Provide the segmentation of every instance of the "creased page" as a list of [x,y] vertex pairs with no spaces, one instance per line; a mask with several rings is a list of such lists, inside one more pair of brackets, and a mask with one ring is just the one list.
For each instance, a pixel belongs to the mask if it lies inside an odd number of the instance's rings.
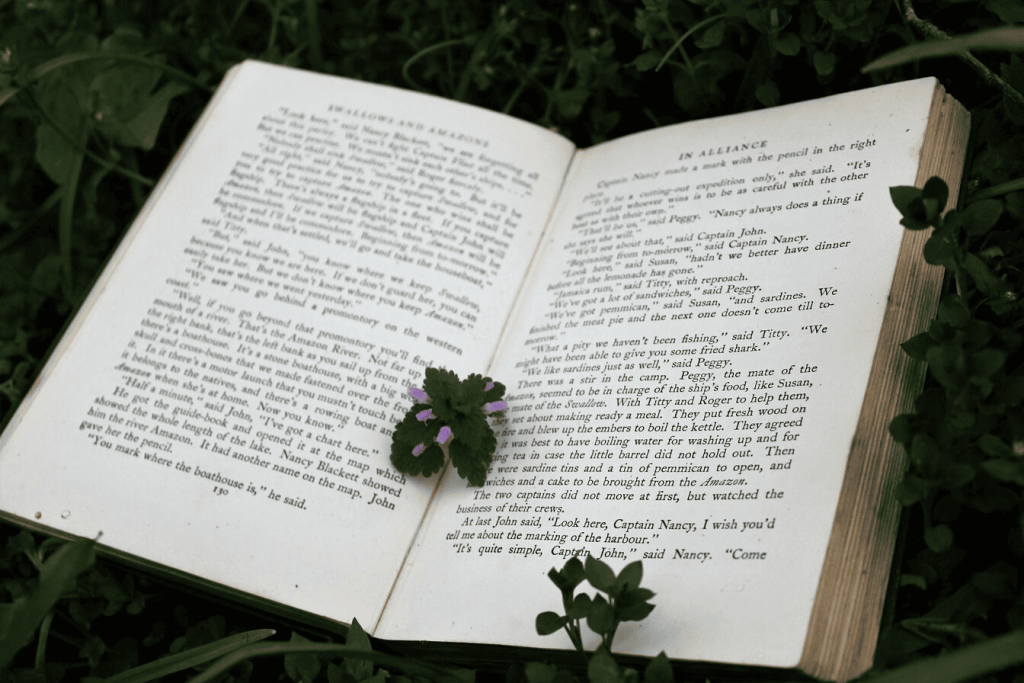
[[297,608],[345,621],[375,622],[434,487],[431,481],[410,480],[390,468],[390,432],[407,408],[406,387],[421,383],[424,368],[437,364],[464,373],[479,371],[490,357],[573,152],[566,140],[521,121],[429,96],[248,61],[229,76],[230,83],[137,223],[34,391],[4,435],[0,457],[0,497],[5,511],[66,532],[94,538],[115,549]]
[[913,184],[935,82],[926,80],[753,113],[664,128],[579,152],[528,291],[491,372],[509,386],[509,409],[498,433],[499,447],[485,488],[473,489],[453,477],[445,481],[387,610],[381,636],[568,648],[565,634],[537,637],[533,620],[540,611],[561,611],[560,595],[545,573],[572,557],[597,556],[617,570],[639,559],[656,608],[644,622],[619,627],[616,651],[756,665],[796,666],[801,654],[846,462],[873,356],[902,233],[887,187]]

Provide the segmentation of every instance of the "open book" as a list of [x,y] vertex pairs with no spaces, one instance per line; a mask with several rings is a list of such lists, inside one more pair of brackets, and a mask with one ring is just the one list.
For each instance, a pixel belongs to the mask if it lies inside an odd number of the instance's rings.
[[[545,572],[572,557],[592,553],[616,569],[640,559],[657,608],[645,622],[620,627],[616,652],[739,664],[795,668],[833,680],[846,680],[870,667],[899,514],[891,494],[902,468],[885,428],[913,397],[922,376],[897,347],[933,313],[942,271],[922,264],[920,234],[903,232],[887,191],[941,173],[957,193],[968,115],[930,78],[795,105],[658,129],[582,150],[542,127],[440,98],[248,61],[229,73],[0,440],[0,505],[6,518],[27,526],[100,539],[109,553],[339,623],[356,618],[379,638],[568,649],[568,639],[535,635],[534,616],[559,605]],[[440,480],[404,477],[389,466],[390,434],[428,366],[491,376],[507,385],[509,408],[496,426],[498,446],[485,488],[472,488],[448,470]]]

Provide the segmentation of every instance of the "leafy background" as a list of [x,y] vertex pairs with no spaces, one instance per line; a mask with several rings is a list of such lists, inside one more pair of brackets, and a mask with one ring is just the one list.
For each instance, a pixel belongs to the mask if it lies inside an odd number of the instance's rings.
[[[958,35],[1024,24],[1024,0],[936,0],[911,6],[907,0],[510,0],[505,3],[447,0],[0,0],[0,414],[9,414],[24,395],[48,349],[188,132],[228,67],[249,57],[437,94],[506,113],[555,129],[582,147],[656,126],[787,103],[934,74],[974,115],[962,213],[943,223],[935,211],[939,190],[901,199],[908,220],[938,225],[926,256],[950,270],[948,294],[931,329],[905,344],[908,353],[930,361],[931,376],[916,413],[894,420],[892,434],[907,447],[912,470],[899,490],[906,507],[900,548],[874,675],[913,661],[938,661],[935,656],[1024,628],[1021,570],[1024,469],[1023,246],[1024,194],[1024,60],[1005,50],[979,52],[974,66],[954,57],[914,61],[864,74],[861,68],[875,58],[941,30]],[[292,626],[162,584],[116,565],[100,563],[86,571],[5,674],[14,681],[53,681],[103,677],[240,632],[270,626],[287,633]],[[10,625],[10,615],[48,584],[39,577],[56,544],[8,526],[0,526],[0,636]],[[362,680],[383,675],[372,667],[322,665],[315,655],[242,663],[227,674],[233,680]],[[1024,670],[1019,665],[979,680],[1023,682]]]

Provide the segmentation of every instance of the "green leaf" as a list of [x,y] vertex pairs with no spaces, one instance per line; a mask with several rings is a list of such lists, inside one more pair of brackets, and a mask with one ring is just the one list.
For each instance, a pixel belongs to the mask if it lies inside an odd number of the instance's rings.
[[907,574],[900,574],[900,587],[909,585],[917,587],[923,590],[927,590],[927,583],[923,577],[919,575]]
[[945,523],[926,529],[925,534],[925,540],[930,550],[937,553],[941,553],[951,549],[953,542],[953,532]]
[[641,72],[648,71],[653,69],[661,62],[661,54],[656,50],[650,50],[643,53],[633,60],[634,61],[629,64]]
[[943,211],[948,201],[949,191],[945,181],[936,176],[932,176],[926,182],[922,190],[922,199],[926,200],[934,200],[933,208],[929,212],[929,218],[933,218]]
[[973,354],[970,358],[970,366],[972,374],[987,376],[994,374],[1002,368],[1006,360],[1006,356],[1005,352],[995,349],[985,349]]
[[91,540],[77,540],[63,545],[49,556],[42,565],[37,587],[30,595],[16,600],[5,611],[0,622],[0,672],[6,668],[20,649],[27,644],[46,615],[63,595],[73,589],[79,575],[93,564],[95,557],[94,550],[95,542]]
[[621,606],[616,604],[616,611],[620,621],[640,621],[646,618],[654,609],[655,605],[640,601]]
[[772,80],[768,80],[757,87],[755,91],[755,97],[763,106],[768,107],[777,106],[781,101],[781,95],[777,84]]
[[586,577],[585,569],[581,561],[576,557],[571,557],[559,572],[553,568],[548,572],[548,577],[556,586],[561,592],[569,591],[570,596],[572,592]]
[[722,43],[724,36],[725,22],[721,21],[716,21],[710,27],[706,29],[702,35],[695,40],[695,45],[702,49],[709,49],[718,47]]
[[916,431],[914,416],[913,414],[901,414],[896,417],[890,422],[889,429],[890,433],[897,442],[906,445],[910,443]]
[[613,631],[616,626],[614,611],[612,607],[602,596],[598,595],[592,602],[590,612],[587,618],[587,625],[593,631],[603,636]]
[[968,233],[973,236],[982,235],[993,227],[1001,216],[1003,209],[1003,202],[995,199],[988,199],[974,202],[966,207],[962,215],[963,224]]
[[190,90],[190,86],[177,82],[172,82],[166,84],[150,97],[146,99],[144,108],[132,119],[122,124],[117,139],[121,144],[149,150],[154,147],[159,130],[165,117],[170,101],[177,96]]
[[912,358],[916,360],[924,361],[929,348],[936,343],[929,333],[925,332],[914,336],[901,344],[901,348]]
[[936,317],[941,321],[955,327],[965,327],[971,319],[970,311],[959,296],[955,294],[952,294],[944,297],[940,302]]
[[535,625],[537,633],[542,636],[549,635],[563,628],[568,621],[567,617],[561,616],[554,612],[549,611],[538,614]]
[[589,615],[591,608],[591,597],[583,592],[578,595],[576,595],[566,615],[571,620],[576,620],[585,618]]
[[616,596],[620,595],[625,591],[631,591],[637,589],[642,579],[643,573],[642,562],[638,560],[631,563],[622,569],[615,581],[612,594]]
[[777,37],[775,41],[775,46],[778,52],[787,56],[795,56],[799,52],[801,44],[798,34],[790,32],[784,32]]
[[820,76],[826,76],[830,74],[834,71],[836,60],[835,54],[821,51],[814,52],[813,62],[815,69]]
[[1024,28],[1008,27],[975,32],[946,40],[940,40],[918,43],[897,49],[861,68],[863,73],[891,67],[922,59],[954,55],[963,50],[991,50],[1018,51],[1024,49]]
[[[956,256],[959,252],[955,244],[948,241],[941,234],[935,233],[925,244],[925,248],[923,251],[925,255],[925,260],[934,265],[940,265],[949,270],[956,270]],[[909,229],[918,229],[907,224],[908,218],[899,221]]]
[[[364,658],[346,657],[344,661],[345,670],[357,681],[362,681],[370,678],[373,674],[374,665],[372,661]],[[363,652],[373,652],[369,639],[359,623],[354,617],[346,638],[346,645]]]
[[664,651],[661,651],[648,665],[644,673],[644,683],[673,683],[673,674],[671,665]]
[[1005,285],[994,275],[988,265],[976,255],[972,253],[967,253],[964,257],[964,267],[974,280],[980,290],[989,296],[995,297],[999,297],[1006,289]]
[[921,197],[922,191],[918,188],[911,186],[895,186],[889,188],[891,198],[893,203],[903,216],[911,216],[910,209],[911,203],[915,200]]
[[896,499],[904,506],[910,506],[922,500],[925,496],[927,491],[925,483],[918,477],[908,473],[896,488],[895,495]]
[[546,664],[538,662],[529,662],[524,665],[524,673],[528,683],[551,683],[554,677],[556,672],[555,668]]
[[1001,481],[1012,482],[1020,485],[1024,485],[1024,464],[1020,461],[1013,461],[997,459],[984,462],[981,466],[989,475]]
[[612,569],[605,563],[591,555],[587,555],[585,565],[586,578],[594,587],[607,593],[610,593],[615,583],[616,577]]
[[[289,678],[297,683],[311,683],[320,670],[320,662],[317,656],[311,653],[289,653],[284,656],[284,668]],[[291,644],[306,644],[312,642],[294,631],[290,639]]]
[[617,664],[605,648],[602,646],[597,649],[588,664],[587,674],[589,683],[620,683],[620,671]]

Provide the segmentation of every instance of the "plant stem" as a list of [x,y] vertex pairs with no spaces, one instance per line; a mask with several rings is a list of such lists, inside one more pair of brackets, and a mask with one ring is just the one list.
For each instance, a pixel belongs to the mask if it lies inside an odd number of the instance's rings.
[[975,193],[970,196],[971,202],[995,197],[1017,191],[1024,190],[1024,178],[1019,178],[1014,180],[1002,183],[986,188]]
[[[957,51],[957,55],[977,72],[985,83],[1002,91],[1006,97],[1019,106],[1024,107],[1024,96],[989,69],[966,49]],[[904,0],[904,15],[908,23],[927,37],[942,40],[950,40],[950,36],[930,22],[917,16],[910,0]]]
[[409,69],[413,63],[425,55],[436,50],[443,49],[455,45],[462,44],[466,42],[465,38],[450,40],[435,44],[421,50],[406,61],[402,69],[402,74],[405,81],[415,89],[424,92],[430,92],[428,89],[421,86],[413,80],[409,72]]
[[54,611],[52,608],[45,616],[40,625],[35,660],[35,668],[37,673],[41,672],[45,666],[45,654],[46,646],[50,629],[54,615]]

